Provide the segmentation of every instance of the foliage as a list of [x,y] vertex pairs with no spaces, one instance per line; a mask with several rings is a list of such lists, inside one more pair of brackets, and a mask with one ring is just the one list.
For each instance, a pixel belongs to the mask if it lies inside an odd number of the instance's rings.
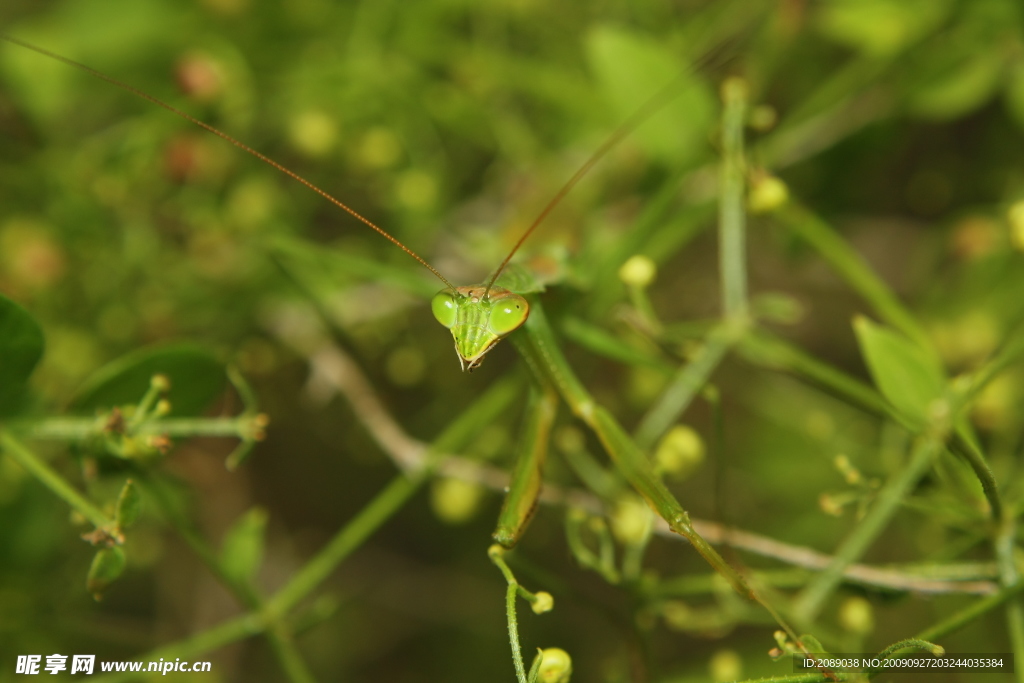
[[[500,343],[473,374],[459,373],[448,333],[430,318],[429,300],[442,285],[404,253],[288,177],[153,104],[27,48],[0,41],[0,565],[0,681],[20,653],[96,653],[99,660],[211,659],[214,680],[513,680],[662,681],[734,680],[792,673],[767,651],[896,652],[902,647],[1024,654],[1016,521],[1020,500],[1024,259],[1024,13],[1016,0],[735,0],[621,4],[453,1],[259,4],[243,0],[67,0],[44,4],[13,0],[0,8],[2,31],[98,69],[224,130],[320,186],[403,241],[458,285],[483,281],[569,177],[667,81],[676,95],[610,151],[548,216],[501,282],[528,279],[538,314],[531,329]],[[487,549],[515,457],[551,440],[541,507],[515,550]],[[528,401],[531,372],[548,361],[548,381],[572,406],[550,419],[523,420],[525,405],[553,406],[554,393]],[[693,516],[670,520],[702,553],[670,534],[633,488],[664,514],[663,488]],[[745,583],[794,630],[772,638],[781,620],[730,590]],[[518,523],[534,514],[531,500],[511,513]],[[713,545],[741,574],[714,563]]]

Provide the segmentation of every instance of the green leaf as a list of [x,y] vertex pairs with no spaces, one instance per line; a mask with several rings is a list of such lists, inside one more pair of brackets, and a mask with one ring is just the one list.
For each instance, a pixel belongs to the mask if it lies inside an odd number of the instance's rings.
[[9,415],[16,409],[24,394],[26,382],[42,355],[44,346],[44,338],[40,326],[22,307],[0,294],[0,416]]
[[126,562],[125,554],[120,547],[102,548],[95,555],[87,577],[87,589],[96,600],[101,600],[104,590],[120,576],[124,569]]
[[75,410],[84,411],[121,405],[138,403],[150,387],[151,378],[156,374],[166,375],[170,382],[169,400],[171,404],[171,416],[197,416],[225,389],[226,376],[224,367],[210,352],[192,345],[183,344],[142,350],[128,354],[102,368],[86,381],[80,389],[72,405]]
[[588,61],[609,102],[614,108],[619,119],[623,120],[636,113],[638,104],[647,101],[671,83],[678,82],[679,95],[644,122],[630,135],[641,144],[647,153],[668,163],[678,165],[694,159],[707,148],[706,132],[711,126],[716,110],[716,100],[710,88],[695,75],[686,71],[686,63],[651,36],[606,24],[593,30],[587,35],[586,46]]
[[1013,66],[1008,73],[1005,95],[1005,99],[1008,110],[1012,117],[1020,128],[1024,129],[1024,61],[1018,61]]
[[141,511],[141,497],[137,486],[130,479],[125,482],[118,498],[116,509],[116,521],[118,528],[122,530],[131,526],[138,517]]
[[236,581],[247,582],[254,576],[262,561],[264,542],[264,533],[268,515],[262,508],[254,507],[244,514],[226,534],[222,542],[221,553],[222,567],[226,574]]
[[896,410],[917,426],[922,426],[927,422],[929,405],[943,394],[945,383],[944,372],[936,359],[904,337],[863,317],[857,317],[853,323],[861,350],[873,379],[883,395]]
[[940,73],[929,78],[910,95],[909,106],[913,113],[930,119],[947,120],[961,117],[982,106],[993,96],[999,83],[1003,65],[1003,57],[996,52],[983,50],[942,68]]
[[872,56],[889,56],[897,53],[931,31],[945,19],[952,7],[950,0],[831,0],[820,4],[816,22],[820,32],[834,41],[845,44]]

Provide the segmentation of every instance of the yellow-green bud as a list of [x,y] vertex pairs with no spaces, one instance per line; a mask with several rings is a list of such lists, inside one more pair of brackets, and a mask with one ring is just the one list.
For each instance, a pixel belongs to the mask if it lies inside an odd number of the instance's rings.
[[310,109],[300,113],[291,120],[288,132],[289,140],[294,147],[304,154],[310,157],[322,157],[331,151],[335,145],[339,132],[337,123],[331,116],[320,110]]
[[648,505],[638,496],[631,494],[626,494],[618,500],[610,519],[612,532],[616,539],[625,544],[636,545],[644,542],[650,533],[652,525],[652,513]]
[[657,273],[657,266],[649,257],[642,255],[633,255],[619,268],[618,275],[621,281],[627,285],[632,287],[645,288],[651,284]]
[[1010,240],[1014,248],[1020,251],[1024,251],[1024,200],[1013,203],[1008,212],[1008,219],[1010,227]]
[[720,649],[713,654],[709,662],[709,672],[712,679],[717,683],[725,683],[738,680],[742,678],[742,660],[738,653],[731,649]]
[[846,455],[841,454],[834,457],[834,463],[837,469],[843,476],[847,483],[851,485],[856,485],[862,481],[862,476],[858,469],[852,464]]
[[769,105],[762,104],[752,108],[748,119],[748,125],[755,130],[762,132],[767,131],[774,127],[778,119],[777,111]]
[[168,415],[171,411],[172,406],[170,402],[165,399],[160,399],[157,403],[154,410],[156,416],[163,416]]
[[553,595],[545,591],[539,591],[534,594],[535,599],[531,604],[531,608],[535,614],[542,614],[552,610],[554,605]]
[[660,472],[669,474],[678,479],[685,479],[698,469],[705,459],[705,447],[699,434],[692,428],[686,425],[676,425],[662,438],[655,450],[655,459],[656,469]]
[[361,142],[359,152],[360,161],[366,166],[378,169],[384,169],[392,166],[397,162],[402,153],[402,145],[398,138],[390,129],[383,127],[374,127],[366,133]]
[[446,478],[434,479],[431,488],[431,505],[434,512],[441,520],[451,524],[458,524],[465,523],[473,517],[478,508],[483,492],[478,484],[461,480]]
[[767,213],[777,210],[786,204],[789,198],[788,189],[785,183],[775,176],[765,174],[753,180],[748,197],[748,208],[753,213]]
[[151,381],[151,387],[160,392],[167,392],[170,388],[170,381],[164,374],[157,374],[152,376]]
[[871,633],[874,628],[873,610],[870,602],[862,597],[858,596],[853,596],[844,600],[839,607],[838,620],[843,629],[854,634],[863,635]]
[[666,602],[662,607],[662,616],[667,626],[675,630],[684,630],[691,626],[691,622],[694,617],[693,613],[689,606],[684,602],[680,600],[672,600]]
[[538,673],[538,680],[542,683],[569,683],[572,671],[572,663],[569,654],[561,648],[545,648],[540,654],[542,661]]

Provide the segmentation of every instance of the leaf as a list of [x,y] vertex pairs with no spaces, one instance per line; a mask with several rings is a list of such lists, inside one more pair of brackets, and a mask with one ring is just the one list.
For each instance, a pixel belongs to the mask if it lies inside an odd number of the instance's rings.
[[1010,114],[1020,128],[1024,129],[1024,61],[1017,61],[1009,71],[1005,94],[1005,101]]
[[75,410],[84,411],[121,405],[138,403],[149,388],[152,375],[164,374],[170,381],[169,400],[171,404],[171,416],[198,416],[224,389],[226,378],[224,366],[209,352],[193,345],[182,344],[136,351],[117,359],[99,370],[83,383],[72,405]]
[[126,562],[125,554],[119,546],[100,549],[94,557],[87,578],[87,589],[96,600],[100,600],[104,591],[120,576],[124,569]]
[[929,405],[943,394],[945,383],[944,371],[936,360],[909,340],[888,328],[878,325],[863,317],[857,317],[854,322],[854,327],[861,350],[874,381],[885,398],[904,416],[917,426],[922,426],[927,422]]
[[16,409],[24,393],[27,381],[43,353],[44,341],[42,330],[36,321],[20,306],[0,294],[0,416],[9,415]]
[[961,117],[982,106],[993,96],[999,83],[1003,62],[1001,54],[984,50],[943,69],[941,73],[929,79],[910,96],[909,107],[913,113],[930,119],[945,120]]
[[247,582],[254,576],[262,561],[264,542],[264,533],[268,515],[263,508],[254,507],[244,514],[226,534],[222,542],[221,553],[222,568],[226,574],[237,581]]
[[678,165],[694,159],[707,147],[706,131],[711,127],[716,108],[716,101],[711,89],[692,73],[687,71],[687,64],[651,36],[606,24],[592,30],[586,38],[587,56],[591,69],[620,120],[624,120],[636,113],[638,107],[672,83],[677,81],[678,95],[638,127],[631,135],[652,156],[671,164]]
[[129,479],[125,483],[118,498],[116,509],[116,521],[118,528],[122,530],[131,526],[138,517],[141,511],[141,497],[137,486]]
[[872,56],[887,56],[896,54],[921,37],[928,34],[945,19],[952,7],[950,0],[831,0],[820,4],[816,22],[820,32],[834,41],[850,46]]

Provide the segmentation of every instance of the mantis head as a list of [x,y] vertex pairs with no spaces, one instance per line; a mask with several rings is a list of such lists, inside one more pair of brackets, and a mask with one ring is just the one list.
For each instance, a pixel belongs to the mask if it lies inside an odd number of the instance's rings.
[[525,298],[504,288],[495,286],[475,285],[445,289],[434,296],[432,303],[432,310],[435,317],[442,325],[451,330],[463,370],[471,370],[480,365],[484,355],[503,338],[520,327],[528,319],[529,305]]

